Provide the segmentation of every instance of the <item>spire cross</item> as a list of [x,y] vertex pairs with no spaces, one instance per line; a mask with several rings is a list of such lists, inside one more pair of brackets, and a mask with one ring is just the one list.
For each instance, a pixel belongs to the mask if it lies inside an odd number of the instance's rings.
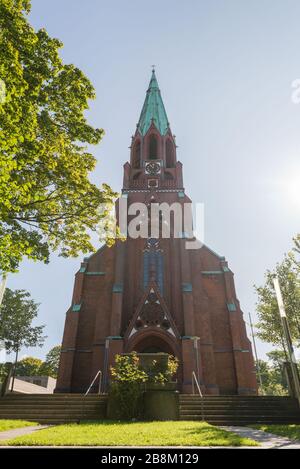
[[156,65],[154,64],[150,67],[152,67],[152,72],[155,72],[155,69]]

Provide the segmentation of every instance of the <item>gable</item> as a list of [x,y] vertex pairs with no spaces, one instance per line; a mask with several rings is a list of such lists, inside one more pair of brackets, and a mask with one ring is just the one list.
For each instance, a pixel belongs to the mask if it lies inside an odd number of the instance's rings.
[[156,327],[160,330],[166,331],[174,337],[179,337],[178,331],[164,300],[163,299],[160,294],[159,289],[156,283],[152,282],[148,287],[143,296],[131,320],[124,337],[130,338],[139,331],[144,330],[150,327]]

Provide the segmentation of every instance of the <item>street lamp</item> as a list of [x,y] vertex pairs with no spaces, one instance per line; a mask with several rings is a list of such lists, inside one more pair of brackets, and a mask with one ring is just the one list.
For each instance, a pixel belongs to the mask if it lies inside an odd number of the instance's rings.
[[250,312],[249,313],[249,317],[251,332],[253,343],[254,350],[256,362],[256,368],[259,381],[260,385],[261,393],[264,394],[263,384],[262,379],[260,367],[257,350],[255,337],[254,330],[253,326],[252,319]]
[[274,287],[276,295],[284,334],[289,356],[292,374],[296,396],[298,400],[300,406],[300,385],[297,364],[295,357],[293,345],[286,313],[280,286],[279,281],[276,276],[273,280]]

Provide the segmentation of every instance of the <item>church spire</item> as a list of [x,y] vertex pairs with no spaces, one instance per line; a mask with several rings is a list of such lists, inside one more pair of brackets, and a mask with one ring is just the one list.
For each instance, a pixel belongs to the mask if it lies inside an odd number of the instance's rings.
[[141,113],[138,124],[138,129],[142,136],[145,136],[151,125],[153,123],[161,135],[164,136],[169,128],[169,124],[167,116],[160,92],[154,68],[153,69],[151,78],[147,92],[145,100]]
[[175,138],[171,131],[155,73],[153,69],[145,100],[137,127],[132,139],[130,149],[130,164],[124,166],[124,188],[144,190],[152,190],[161,188],[171,190],[172,188],[177,189],[182,189],[183,185],[182,176],[182,165],[177,160]]

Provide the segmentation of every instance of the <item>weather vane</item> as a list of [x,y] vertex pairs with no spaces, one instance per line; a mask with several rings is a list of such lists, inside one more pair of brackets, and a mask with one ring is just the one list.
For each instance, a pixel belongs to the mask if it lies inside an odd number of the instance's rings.
[[152,66],[152,70],[154,73],[156,65],[154,63]]

